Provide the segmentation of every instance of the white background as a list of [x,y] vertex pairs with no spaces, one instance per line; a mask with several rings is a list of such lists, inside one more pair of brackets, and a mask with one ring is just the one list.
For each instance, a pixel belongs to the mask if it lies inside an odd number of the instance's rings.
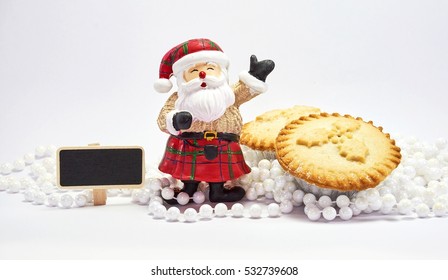
[[[106,145],[139,145],[145,147],[148,163],[156,163],[162,153],[167,136],[158,130],[156,118],[168,95],[158,94],[153,89],[162,56],[172,47],[190,38],[208,37],[219,44],[231,60],[230,79],[236,81],[238,72],[249,69],[249,56],[254,53],[261,59],[271,58],[276,62],[276,68],[267,80],[270,88],[267,93],[242,106],[242,115],[247,122],[266,110],[288,107],[294,104],[320,107],[324,111],[358,116],[382,126],[393,135],[415,136],[430,143],[438,137],[448,137],[448,97],[448,3],[444,1],[133,1],[62,1],[0,0],[0,162],[12,161],[41,144],[61,146],[80,145],[96,142]],[[349,222],[311,223],[298,208],[294,214],[275,219],[256,220],[227,218],[192,224],[158,222],[147,215],[145,207],[114,199],[105,207],[62,210],[22,203],[22,196],[0,193],[0,258],[151,259],[194,258],[331,259],[448,258],[447,219],[419,219],[388,216],[363,216]]]

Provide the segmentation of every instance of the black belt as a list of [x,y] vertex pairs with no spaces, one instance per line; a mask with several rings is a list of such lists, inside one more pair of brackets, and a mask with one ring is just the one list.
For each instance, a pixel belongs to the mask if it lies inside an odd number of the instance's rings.
[[216,139],[228,141],[237,142],[239,141],[239,135],[233,133],[229,133],[210,131],[207,131],[203,132],[185,132],[179,135],[178,137],[184,139],[194,139],[198,140],[201,139],[205,139],[210,141]]

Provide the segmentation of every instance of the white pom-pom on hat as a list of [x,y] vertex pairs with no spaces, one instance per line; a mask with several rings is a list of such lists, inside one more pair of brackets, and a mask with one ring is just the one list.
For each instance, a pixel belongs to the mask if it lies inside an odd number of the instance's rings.
[[161,93],[165,93],[169,92],[172,88],[173,86],[172,82],[168,79],[164,78],[159,78],[154,84],[154,88],[157,92]]

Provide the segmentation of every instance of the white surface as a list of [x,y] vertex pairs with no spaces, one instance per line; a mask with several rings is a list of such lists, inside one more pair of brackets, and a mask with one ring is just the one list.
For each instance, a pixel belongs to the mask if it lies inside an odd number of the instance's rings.
[[[276,70],[268,77],[269,91],[241,107],[243,116],[247,121],[267,110],[298,104],[317,106],[326,111],[359,116],[383,127],[392,134],[414,135],[428,142],[448,135],[447,119],[448,59],[448,3],[444,1],[245,1],[240,3],[188,1],[0,1],[0,162],[12,161],[42,144],[65,146],[99,142],[104,145],[140,145],[145,148],[148,162],[156,163],[163,151],[166,136],[159,131],[155,120],[168,95],[156,94],[151,85],[157,79],[160,59],[171,47],[189,38],[204,37],[217,41],[231,59],[230,79],[235,80],[240,71],[248,68],[250,54],[256,54],[260,59],[271,58],[276,62]],[[146,207],[131,204],[129,199],[111,199],[109,206],[62,210],[22,203],[22,195],[11,195],[1,192],[0,197],[0,258],[94,258],[118,259],[161,258],[323,258],[327,259],[352,258],[448,258],[448,244],[446,240],[447,219],[420,219],[384,216],[357,218],[349,222],[311,223],[296,209],[296,214],[261,220],[227,218],[191,224],[157,221],[146,215]]]

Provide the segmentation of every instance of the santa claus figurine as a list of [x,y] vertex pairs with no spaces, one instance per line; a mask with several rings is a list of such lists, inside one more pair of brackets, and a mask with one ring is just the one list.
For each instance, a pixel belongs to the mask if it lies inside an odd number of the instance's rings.
[[[166,102],[161,111],[158,118],[158,124],[161,130],[170,134],[164,156],[159,166],[160,171],[167,173],[182,181],[184,185],[181,191],[192,197],[201,181],[207,182],[210,188],[209,197],[210,202],[233,202],[242,199],[246,193],[243,188],[236,186],[229,188],[223,186],[227,181],[236,179],[250,172],[250,168],[245,162],[239,142],[239,136],[242,126],[242,120],[239,110],[241,105],[267,90],[266,78],[275,66],[272,60],[257,61],[256,55],[252,55],[250,59],[250,70],[239,74],[239,80],[232,88],[229,84],[228,79],[229,60],[220,47],[210,39],[192,39],[176,46],[166,53],[161,62],[159,73],[159,79],[154,86],[157,92],[166,93],[173,87],[170,79],[173,75],[177,81],[178,91],[173,93]],[[166,201],[171,204],[177,203],[176,199]]]

